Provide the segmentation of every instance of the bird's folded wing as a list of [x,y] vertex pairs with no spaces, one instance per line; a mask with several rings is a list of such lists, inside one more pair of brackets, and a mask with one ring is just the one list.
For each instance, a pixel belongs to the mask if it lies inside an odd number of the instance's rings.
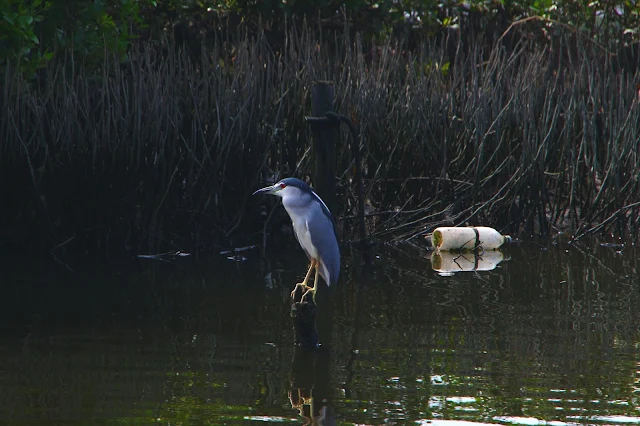
[[311,240],[317,251],[319,259],[321,263],[321,275],[329,285],[337,281],[340,269],[340,254],[336,236],[332,220],[323,210],[318,204],[310,213],[310,217],[306,221],[306,223]]

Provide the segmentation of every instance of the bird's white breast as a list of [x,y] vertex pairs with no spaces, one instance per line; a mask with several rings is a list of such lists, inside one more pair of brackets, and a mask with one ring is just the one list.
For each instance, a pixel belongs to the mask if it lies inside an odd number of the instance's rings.
[[[318,255],[316,250],[312,242],[307,223],[303,216],[296,215],[292,215],[288,208],[287,209],[292,220],[293,227],[299,241],[304,250],[314,259],[318,259]],[[295,217],[298,219],[293,219]]]

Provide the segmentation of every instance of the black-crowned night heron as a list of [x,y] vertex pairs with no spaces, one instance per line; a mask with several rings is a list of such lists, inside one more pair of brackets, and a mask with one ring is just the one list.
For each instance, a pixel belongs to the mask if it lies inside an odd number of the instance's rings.
[[[292,298],[298,286],[303,286],[303,300],[307,293],[311,292],[315,304],[315,293],[317,289],[318,274],[324,279],[328,286],[337,281],[340,269],[340,254],[334,227],[333,217],[326,205],[310,186],[297,178],[285,178],[274,185],[257,190],[252,195],[261,193],[276,195],[282,198],[283,205],[291,218],[295,235],[310,261],[309,269],[303,281],[297,284],[292,293]],[[315,268],[315,276],[313,286],[307,286],[311,273]]]

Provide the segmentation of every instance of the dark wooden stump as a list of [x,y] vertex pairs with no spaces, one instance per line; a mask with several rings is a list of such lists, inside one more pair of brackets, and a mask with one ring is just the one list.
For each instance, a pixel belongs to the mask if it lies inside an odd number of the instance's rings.
[[297,286],[293,295],[291,303],[291,315],[294,325],[294,342],[296,346],[308,348],[317,348],[319,345],[319,339],[316,324],[316,315],[317,307],[313,301],[312,293],[306,294],[303,301],[302,298],[304,292],[301,286]]

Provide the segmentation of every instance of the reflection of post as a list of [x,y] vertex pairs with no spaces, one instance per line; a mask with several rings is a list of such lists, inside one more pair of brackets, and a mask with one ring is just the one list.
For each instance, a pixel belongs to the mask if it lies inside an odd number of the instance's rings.
[[328,404],[331,388],[329,381],[330,354],[328,350],[319,350],[297,347],[294,354],[290,376],[290,385],[289,398],[292,408],[298,409],[299,414],[305,421],[305,425],[335,425],[335,420]]

